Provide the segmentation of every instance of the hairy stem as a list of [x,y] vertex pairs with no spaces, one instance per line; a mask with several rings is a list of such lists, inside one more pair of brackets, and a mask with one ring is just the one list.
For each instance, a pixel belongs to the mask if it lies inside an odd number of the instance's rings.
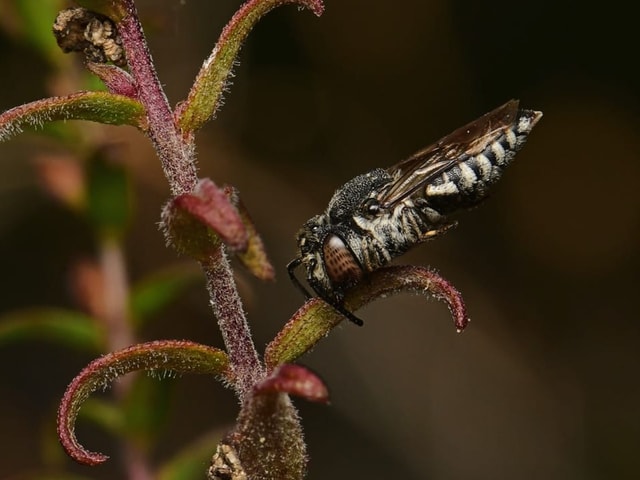
[[[127,0],[127,13],[118,24],[131,73],[136,82],[139,100],[146,108],[149,127],[148,133],[157,151],[174,196],[192,192],[197,184],[197,174],[195,160],[193,137],[189,135],[183,135],[176,124],[165,94],[158,80],[137,14],[132,0]],[[220,246],[212,256],[202,263],[213,309],[219,324],[228,353],[232,370],[236,379],[235,384],[236,391],[241,401],[246,397],[256,383],[264,374],[264,369],[260,362],[253,342],[228,260],[224,251],[224,246]]]
[[241,402],[245,399],[259,380],[264,376],[265,370],[261,364],[251,336],[249,327],[235,283],[230,265],[223,246],[219,246],[216,251],[206,262],[202,262],[202,267],[206,277],[213,310],[221,330],[235,379],[234,386]]
[[172,194],[177,195],[191,192],[197,183],[197,175],[193,139],[184,139],[174,121],[173,113],[157,76],[141,25],[138,18],[135,6],[131,0],[128,4],[128,13],[122,19],[118,26],[122,39],[131,73],[135,80],[138,91],[138,98],[147,110],[148,126],[148,134],[160,158],[165,175],[168,180]]

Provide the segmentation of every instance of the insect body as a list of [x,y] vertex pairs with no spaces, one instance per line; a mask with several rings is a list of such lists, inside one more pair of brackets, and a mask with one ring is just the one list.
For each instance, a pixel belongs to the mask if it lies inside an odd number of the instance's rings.
[[541,117],[541,112],[518,109],[518,100],[512,100],[388,169],[376,169],[352,179],[335,192],[325,212],[308,220],[297,235],[298,255],[287,267],[292,281],[309,297],[307,292],[295,275],[295,269],[302,264],[305,268],[308,285],[323,299],[359,326],[363,323],[343,306],[345,292],[360,281],[366,274],[379,268],[417,244],[433,238],[455,225],[448,216],[456,211],[476,205],[486,197],[491,186],[498,181]]

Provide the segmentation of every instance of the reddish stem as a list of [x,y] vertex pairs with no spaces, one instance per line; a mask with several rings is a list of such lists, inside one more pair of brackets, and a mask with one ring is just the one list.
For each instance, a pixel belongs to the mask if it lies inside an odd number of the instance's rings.
[[[133,0],[126,0],[127,12],[118,25],[130,70],[138,89],[138,99],[146,107],[149,126],[148,133],[157,151],[174,196],[192,192],[197,184],[193,137],[182,135],[174,121],[174,117],[161,85],[158,80]],[[220,246],[212,256],[201,264],[206,277],[212,305],[227,348],[232,369],[236,379],[235,387],[241,402],[264,374],[264,368],[260,363],[249,329],[224,248]]]
[[129,0],[127,7],[127,14],[122,19],[118,26],[125,50],[129,68],[138,88],[138,99],[146,108],[149,127],[148,134],[160,158],[164,172],[168,180],[172,194],[177,195],[191,192],[197,183],[197,174],[195,160],[193,138],[186,139],[182,137],[174,121],[174,117],[166,96],[158,79],[137,13],[134,3]]
[[231,367],[235,378],[234,387],[242,403],[252,389],[265,374],[264,368],[261,364],[251,336],[250,330],[234,280],[229,261],[221,245],[216,251],[206,262],[201,262],[207,281],[207,287],[210,295],[212,307],[220,328],[229,357]]

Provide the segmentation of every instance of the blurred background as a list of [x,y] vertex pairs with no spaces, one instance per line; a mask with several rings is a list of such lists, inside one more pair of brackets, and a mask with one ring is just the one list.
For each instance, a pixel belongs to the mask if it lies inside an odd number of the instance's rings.
[[[238,280],[258,347],[263,348],[304,300],[287,279],[285,265],[295,254],[295,233],[305,220],[324,209],[333,191],[347,180],[372,168],[389,166],[513,97],[524,107],[544,111],[544,117],[490,199],[476,210],[460,213],[456,229],[400,258],[398,263],[430,265],[463,292],[473,322],[463,334],[456,334],[447,308],[439,302],[404,295],[376,302],[358,313],[366,327],[343,324],[300,361],[322,375],[332,393],[329,407],[298,402],[310,452],[309,478],[502,479],[631,479],[639,476],[640,413],[638,284],[640,225],[640,104],[638,95],[636,18],[617,2],[471,2],[443,0],[369,1],[328,0],[322,18],[284,6],[261,20],[245,44],[223,110],[198,135],[201,176],[236,186],[262,235],[276,270],[276,283],[260,283],[238,267]],[[67,276],[73,263],[94,253],[88,227],[42,192],[31,161],[47,147],[25,134],[0,145],[0,313],[29,306],[74,306]],[[51,437],[56,406],[69,380],[93,358],[41,341],[3,345],[0,352],[0,478],[14,478],[40,467],[43,438]],[[158,71],[172,104],[185,98],[193,78],[240,1],[137,1]],[[188,261],[166,248],[156,223],[169,191],[148,140],[126,126],[110,130],[132,172],[137,204],[125,251],[132,281],[163,265]],[[212,428],[227,428],[238,410],[232,394],[207,378],[186,377],[172,380],[171,417],[154,456],[158,461]],[[0,33],[0,111],[47,95],[47,65],[29,48],[5,31]],[[202,283],[145,330],[144,340],[181,337],[222,347]],[[113,439],[97,430],[79,428],[79,438],[90,448],[109,452],[116,460],[94,470],[69,465],[70,470],[99,479],[120,477]]]

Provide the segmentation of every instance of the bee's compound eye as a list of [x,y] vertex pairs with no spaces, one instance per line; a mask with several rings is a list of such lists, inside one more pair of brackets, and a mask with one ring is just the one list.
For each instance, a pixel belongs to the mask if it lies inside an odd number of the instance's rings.
[[371,214],[375,214],[379,212],[380,208],[380,204],[376,198],[369,198],[364,201],[363,205],[363,209],[365,213]]
[[329,278],[334,285],[347,287],[353,285],[359,281],[363,274],[362,269],[351,252],[347,247],[342,239],[335,235],[330,235],[324,240],[323,250],[323,254],[326,272]]

